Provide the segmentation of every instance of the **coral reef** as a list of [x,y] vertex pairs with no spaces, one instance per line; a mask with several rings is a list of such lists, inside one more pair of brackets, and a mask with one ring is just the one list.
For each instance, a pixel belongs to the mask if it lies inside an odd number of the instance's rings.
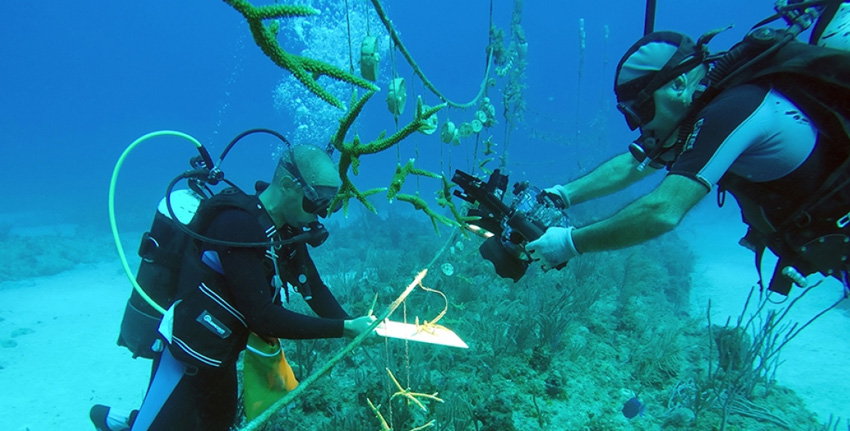
[[[378,346],[362,347],[326,378],[335,384],[317,388],[325,392],[310,395],[306,408],[297,400],[287,414],[275,417],[274,426],[290,430],[325,429],[374,430],[384,426],[368,404],[372,403],[390,429],[408,431],[430,423],[431,429],[456,430],[566,429],[583,430],[714,430],[724,420],[728,429],[774,430],[781,422],[802,430],[820,427],[793,392],[781,388],[781,382],[755,384],[751,402],[737,404],[734,412],[728,412],[704,397],[709,389],[706,370],[717,362],[717,349],[704,318],[689,315],[681,308],[680,297],[688,295],[689,256],[682,242],[672,234],[630,250],[581,256],[560,272],[531,271],[516,284],[493,275],[491,264],[478,256],[479,239],[444,231],[445,241],[436,242],[430,224],[409,215],[394,215],[386,219],[368,213],[351,224],[369,229],[330,227],[334,235],[313,255],[327,282],[349,310],[367,309],[377,292],[380,303],[392,297],[397,285],[410,278],[412,269],[432,261],[435,269],[450,262],[453,272],[431,271],[424,283],[447,294],[448,304],[436,295],[414,292],[393,319],[413,321],[414,316],[434,316],[446,311],[439,323],[453,330],[471,346],[469,350],[384,339]],[[339,344],[321,340],[301,349],[284,346],[293,365],[327,358]],[[646,406],[645,414],[629,421],[621,412],[622,406],[637,393]],[[444,402],[424,403],[427,411],[412,402],[401,402],[400,389],[424,395],[437,394]],[[657,251],[680,246],[685,256]]]
[[[345,228],[330,220],[331,237],[312,254],[324,279],[347,310],[356,313],[370,308],[377,293],[379,310],[412,278],[414,270],[430,265],[433,269],[423,283],[446,294],[446,298],[417,288],[393,315],[393,320],[433,319],[454,331],[470,345],[469,350],[384,339],[377,345],[363,346],[340,358],[340,365],[323,375],[319,371],[345,343],[341,340],[284,341],[287,356],[300,380],[316,374],[314,382],[293,403],[270,418],[266,429],[308,430],[321,429],[374,430],[385,426],[396,430],[431,429],[454,430],[514,429],[635,430],[762,430],[785,429],[822,431],[838,429],[844,422],[819,425],[797,396],[772,377],[772,357],[789,331],[778,314],[744,319],[737,324],[707,326],[705,317],[687,315],[678,303],[688,290],[688,253],[658,253],[660,249],[685,246],[673,234],[629,250],[581,256],[560,271],[541,272],[533,269],[517,283],[496,277],[489,262],[481,260],[477,248],[481,240],[442,227],[442,239],[436,242],[432,224],[414,215],[394,213],[386,219],[366,211]],[[4,263],[17,266],[17,275],[7,268],[7,278],[20,278],[39,267],[20,261],[23,248],[43,250],[42,258],[60,260],[57,255],[74,256],[75,262],[113,257],[108,233],[81,229],[44,236],[24,236],[11,229],[4,236],[5,250],[19,249],[3,257]],[[620,409],[637,393],[646,406],[645,415],[626,420]],[[295,295],[288,307],[307,312],[309,307]],[[437,270],[448,263],[453,271]]]

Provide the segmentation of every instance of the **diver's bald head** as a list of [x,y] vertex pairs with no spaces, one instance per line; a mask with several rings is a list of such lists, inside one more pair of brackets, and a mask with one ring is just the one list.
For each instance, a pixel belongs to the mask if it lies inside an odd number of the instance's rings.
[[273,183],[278,184],[283,175],[299,180],[303,179],[307,184],[315,186],[326,186],[339,187],[341,182],[336,165],[327,152],[315,146],[309,145],[295,145],[283,153],[274,174]]

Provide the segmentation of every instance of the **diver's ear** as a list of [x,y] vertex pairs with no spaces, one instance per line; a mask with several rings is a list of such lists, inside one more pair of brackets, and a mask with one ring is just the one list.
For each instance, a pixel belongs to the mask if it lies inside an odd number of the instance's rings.
[[280,178],[280,182],[276,185],[283,190],[292,190],[296,188],[298,184],[293,178],[287,175],[285,175]]
[[688,85],[689,80],[687,74],[683,73],[673,80],[671,87],[677,95],[681,96],[686,90]]

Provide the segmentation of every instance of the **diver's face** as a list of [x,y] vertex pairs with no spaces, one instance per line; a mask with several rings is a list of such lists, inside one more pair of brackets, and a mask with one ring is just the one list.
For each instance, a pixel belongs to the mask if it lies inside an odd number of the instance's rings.
[[286,205],[290,212],[286,216],[289,225],[299,228],[305,227],[311,223],[317,221],[318,217],[327,217],[330,213],[338,211],[342,205],[335,205],[332,210],[330,206],[339,191],[339,186],[313,185],[307,185],[303,186],[297,182],[293,183],[294,188],[291,192]]
[[309,212],[305,209],[303,204],[304,198],[304,192],[298,183],[294,183],[292,187],[283,192],[284,201],[281,207],[281,218],[289,225],[297,229],[301,229],[318,220],[317,214]]
[[676,82],[665,85],[665,86],[653,93],[655,109],[655,114],[651,120],[640,127],[641,133],[645,134],[649,133],[660,139],[666,138],[663,144],[664,148],[674,145],[676,139],[675,128],[677,124],[687,113],[687,104],[683,98],[685,94],[676,88]]

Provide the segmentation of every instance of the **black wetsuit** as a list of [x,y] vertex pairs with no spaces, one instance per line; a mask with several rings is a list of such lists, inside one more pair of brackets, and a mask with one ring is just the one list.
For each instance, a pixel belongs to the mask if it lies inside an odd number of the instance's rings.
[[[319,318],[291,312],[281,306],[280,293],[273,283],[274,275],[272,255],[282,255],[278,265],[284,282],[299,283],[291,265],[299,253],[307,253],[306,246],[302,243],[277,249],[245,248],[204,245],[201,250],[218,262],[207,264],[224,275],[226,287],[235,307],[244,317],[249,330],[261,336],[294,339],[334,338],[343,336],[343,320],[350,319],[320,278],[309,256],[300,256],[307,261],[305,278],[313,296],[307,302]],[[225,364],[218,368],[195,367],[174,358],[172,344],[158,360],[148,393],[133,426],[132,431],[169,431],[173,430],[190,431],[227,431],[234,422],[237,406],[237,380],[235,363]],[[229,209],[216,216],[206,231],[206,235],[216,239],[239,242],[257,242],[268,241],[269,236],[260,225],[256,217],[242,210]]]

